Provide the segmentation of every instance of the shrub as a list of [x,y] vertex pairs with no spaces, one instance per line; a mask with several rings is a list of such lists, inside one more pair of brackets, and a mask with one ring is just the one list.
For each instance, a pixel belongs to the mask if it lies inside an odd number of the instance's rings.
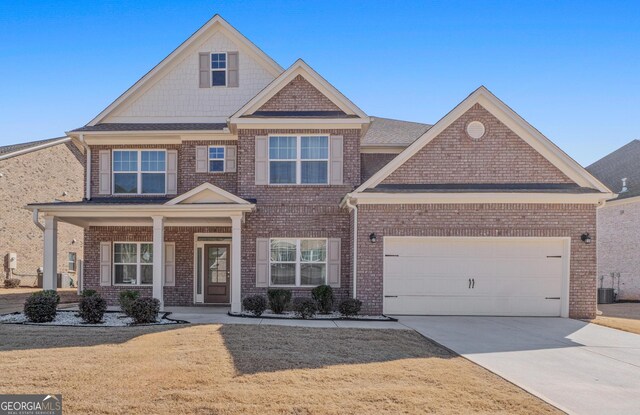
[[58,294],[53,290],[46,290],[31,294],[24,303],[24,313],[29,321],[37,323],[51,322],[55,319],[57,306],[60,300]]
[[346,299],[341,302],[339,306],[339,311],[344,317],[349,317],[357,315],[360,311],[363,302],[357,299],[349,298],[351,299]]
[[309,298],[295,298],[293,302],[293,309],[296,315],[296,316],[300,317],[304,319],[312,318],[316,313],[319,310],[315,301]]
[[107,308],[107,303],[101,296],[94,292],[92,295],[84,295],[83,291],[83,296],[79,303],[79,314],[83,321],[90,324],[95,324],[100,323]]
[[130,315],[136,324],[152,323],[156,322],[160,307],[160,303],[158,299],[148,297],[136,298],[131,304],[130,309]]
[[124,314],[132,317],[131,312],[131,307],[133,302],[138,299],[140,295],[138,291],[130,290],[124,290],[119,293],[119,303],[120,307]]
[[247,297],[243,300],[243,308],[251,313],[255,316],[259,316],[263,314],[267,307],[267,301],[265,297],[261,295],[255,295]]
[[332,312],[334,299],[332,287],[328,285],[321,285],[316,287],[312,291],[312,296],[317,304],[318,310],[321,314],[328,314]]
[[95,290],[90,289],[86,289],[82,291],[81,296],[84,297],[90,297],[96,295],[97,295],[97,291]]
[[19,287],[21,280],[16,278],[9,278],[4,280],[4,288],[15,288]]
[[282,314],[290,302],[291,300],[291,291],[286,289],[268,289],[269,306],[272,311],[277,314]]

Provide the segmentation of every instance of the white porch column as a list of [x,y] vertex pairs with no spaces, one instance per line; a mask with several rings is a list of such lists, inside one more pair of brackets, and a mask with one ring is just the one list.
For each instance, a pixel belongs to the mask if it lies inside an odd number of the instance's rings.
[[232,219],[232,240],[231,255],[232,253],[231,262],[231,312],[241,312],[241,231],[241,216],[234,216]]
[[57,290],[57,218],[54,216],[45,216],[44,219],[45,223],[44,238],[43,279],[43,289],[48,290]]
[[161,309],[164,308],[163,296],[164,266],[164,217],[160,216],[152,216],[153,222],[153,280],[152,289],[153,297],[159,300]]

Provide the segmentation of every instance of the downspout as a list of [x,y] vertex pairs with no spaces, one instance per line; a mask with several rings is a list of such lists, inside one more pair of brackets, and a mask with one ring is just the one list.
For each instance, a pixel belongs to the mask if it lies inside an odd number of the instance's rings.
[[39,215],[39,212],[37,208],[35,208],[32,213],[32,219],[35,225],[43,231],[45,230],[45,226],[40,223],[38,215]]
[[91,151],[90,147],[86,144],[83,133],[80,133],[79,140],[85,149],[86,162],[85,163],[85,181],[86,179],[85,188],[85,199],[90,201],[91,197]]
[[354,218],[353,241],[353,257],[352,261],[353,269],[353,298],[356,299],[357,297],[357,267],[358,255],[357,257],[358,249],[358,209],[357,205],[353,205],[349,196],[345,197],[345,204],[350,210],[354,212]]

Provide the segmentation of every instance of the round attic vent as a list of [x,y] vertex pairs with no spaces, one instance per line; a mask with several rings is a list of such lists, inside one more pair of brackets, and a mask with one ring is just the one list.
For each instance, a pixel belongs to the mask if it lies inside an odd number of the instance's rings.
[[474,139],[475,140],[479,139],[483,137],[485,133],[485,127],[483,123],[479,121],[472,121],[467,125],[466,130],[466,131],[470,138]]

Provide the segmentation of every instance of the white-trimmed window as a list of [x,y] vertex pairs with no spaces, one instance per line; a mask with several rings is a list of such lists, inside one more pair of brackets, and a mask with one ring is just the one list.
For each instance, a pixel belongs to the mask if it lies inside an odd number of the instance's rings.
[[225,172],[225,146],[210,146],[208,149],[208,154],[209,172]]
[[113,194],[166,194],[166,150],[113,150]]
[[68,271],[71,272],[76,272],[77,268],[77,256],[75,252],[68,252]]
[[211,73],[212,86],[226,86],[227,74],[227,53],[211,53]]
[[141,242],[117,242],[113,244],[113,272],[114,284],[119,285],[151,285],[153,281],[153,243]]
[[327,266],[327,240],[315,238],[305,239],[283,239],[270,239],[270,286],[315,286],[326,284]]
[[325,135],[277,136],[269,136],[269,184],[328,184],[329,137]]

